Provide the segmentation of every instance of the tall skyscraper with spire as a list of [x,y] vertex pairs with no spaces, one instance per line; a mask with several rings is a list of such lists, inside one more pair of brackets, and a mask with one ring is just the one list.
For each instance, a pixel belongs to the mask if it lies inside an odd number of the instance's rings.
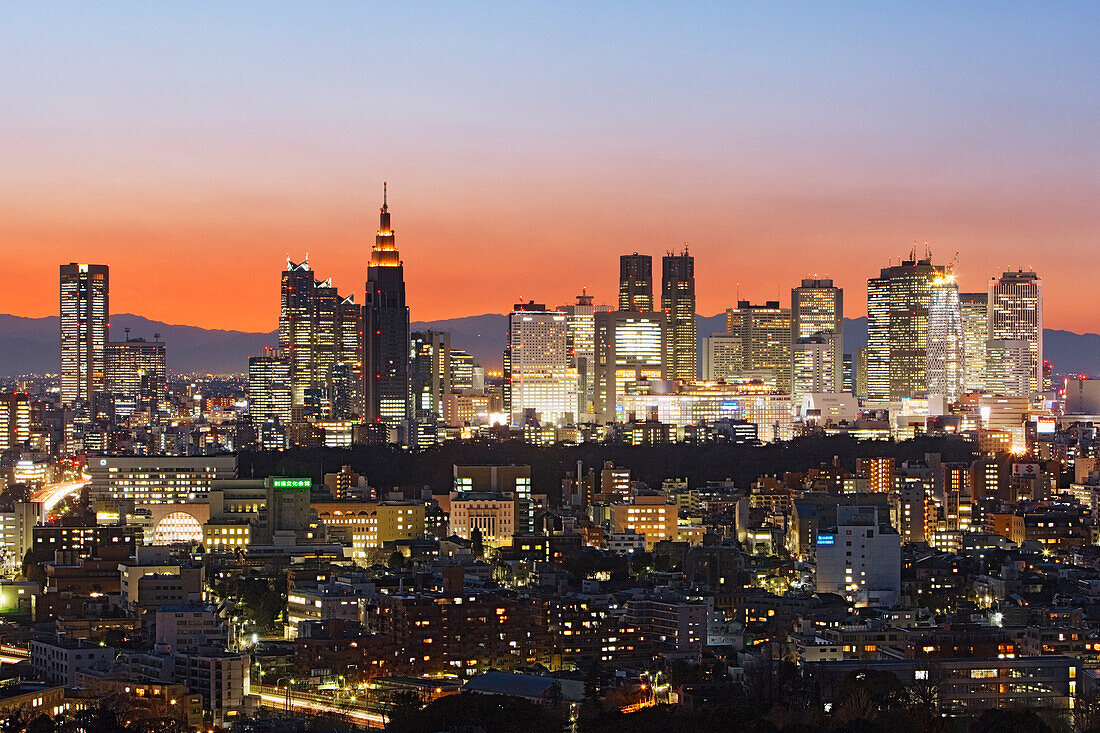
[[697,378],[697,329],[695,317],[696,300],[695,295],[694,262],[685,245],[680,255],[670,252],[663,257],[661,309],[668,315],[668,326],[666,344],[667,354],[665,360],[667,378],[677,380],[692,381]]
[[409,381],[410,331],[409,312],[406,304],[402,262],[397,248],[388,210],[386,183],[380,213],[380,223],[367,271],[366,294],[364,309],[364,390],[367,420],[394,428],[403,426],[409,418],[410,387]]

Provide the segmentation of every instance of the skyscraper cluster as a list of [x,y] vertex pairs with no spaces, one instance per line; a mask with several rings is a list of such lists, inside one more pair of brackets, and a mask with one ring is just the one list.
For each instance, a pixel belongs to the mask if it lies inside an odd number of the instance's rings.
[[379,225],[367,267],[364,305],[357,304],[353,295],[341,295],[330,279],[317,280],[307,261],[296,263],[287,258],[287,269],[282,273],[278,350],[252,357],[249,364],[251,416],[255,422],[305,426],[353,421],[368,428],[377,439],[391,439],[390,430],[401,440],[412,434],[413,396],[410,389],[411,338],[402,263],[396,244],[385,187]]
[[60,380],[62,405],[81,413],[81,417],[93,421],[105,416],[127,417],[140,412],[148,422],[156,422],[165,398],[167,381],[166,347],[157,334],[152,341],[130,337],[128,327],[124,341],[110,342],[109,266],[96,264],[71,263],[60,266]]

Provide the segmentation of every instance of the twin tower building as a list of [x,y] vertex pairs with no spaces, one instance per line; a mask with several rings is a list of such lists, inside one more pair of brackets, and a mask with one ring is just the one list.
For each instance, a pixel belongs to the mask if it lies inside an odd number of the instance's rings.
[[655,303],[652,257],[636,253],[621,256],[618,306],[594,305],[592,296],[582,293],[575,303],[548,310],[545,304],[527,303],[516,304],[509,320],[509,342],[504,354],[504,412],[515,427],[536,422],[554,425],[621,421],[619,398],[637,383],[696,379],[697,361],[694,261],[686,249],[679,253],[669,253],[662,260],[661,303]]

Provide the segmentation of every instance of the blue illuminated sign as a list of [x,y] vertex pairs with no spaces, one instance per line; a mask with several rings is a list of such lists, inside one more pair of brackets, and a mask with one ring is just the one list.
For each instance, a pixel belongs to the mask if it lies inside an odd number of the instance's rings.
[[835,545],[835,537],[832,535],[828,535],[818,534],[816,541],[817,545]]

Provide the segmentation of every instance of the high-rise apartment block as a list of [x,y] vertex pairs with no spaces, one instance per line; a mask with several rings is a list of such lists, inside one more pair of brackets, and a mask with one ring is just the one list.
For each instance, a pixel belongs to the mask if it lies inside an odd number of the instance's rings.
[[667,314],[668,324],[665,361],[667,377],[673,380],[694,381],[697,377],[697,339],[694,258],[689,255],[686,246],[680,254],[669,253],[663,259],[661,309]]
[[620,256],[619,311],[649,312],[654,311],[652,267],[652,258],[648,255],[641,255],[636,252],[630,255],[624,255]]
[[61,400],[64,405],[91,404],[95,394],[104,390],[106,379],[106,350],[109,326],[109,268],[105,265],[71,263],[60,267],[60,362]]
[[988,318],[989,340],[1027,341],[1029,352],[1029,397],[1033,400],[1038,399],[1043,389],[1043,314],[1042,281],[1037,274],[1031,271],[1018,270],[1004,273],[990,282],[988,290]]
[[396,246],[384,189],[384,198],[380,213],[380,223],[367,272],[366,301],[363,309],[365,338],[364,373],[365,418],[370,422],[382,423],[391,428],[400,427],[409,417],[409,364],[410,344],[409,311],[406,305],[402,262]]
[[736,309],[727,309],[727,333],[740,338],[742,354],[741,374],[745,376],[774,374],[778,390],[786,395],[791,393],[791,343],[792,325],[791,310],[780,306],[778,301],[769,301],[762,305],[754,305],[746,301],[739,301]]
[[791,310],[792,342],[796,344],[801,340],[813,338],[822,340],[830,346],[831,353],[827,359],[832,369],[831,380],[827,389],[818,391],[842,392],[844,381],[843,369],[844,357],[843,330],[843,289],[834,286],[832,279],[807,278],[802,280],[800,287],[792,289]]

